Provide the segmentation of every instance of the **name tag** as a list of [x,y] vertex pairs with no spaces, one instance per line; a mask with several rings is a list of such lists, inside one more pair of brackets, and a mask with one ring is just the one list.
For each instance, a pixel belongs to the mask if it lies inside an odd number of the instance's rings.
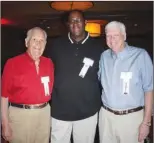
[[132,77],[132,72],[121,72],[120,78],[123,80],[123,84],[122,87],[123,85],[122,89],[122,93],[125,95],[129,94],[130,90],[130,80]]
[[83,60],[84,65],[83,66],[79,74],[80,77],[84,78],[86,74],[88,71],[89,67],[92,67],[94,63],[94,60],[93,60],[89,58],[86,58],[86,56]]
[[50,95],[49,90],[49,83],[48,85],[49,81],[50,83],[49,76],[44,76],[46,77],[41,77],[41,82],[43,83],[44,87],[45,96],[49,96]]

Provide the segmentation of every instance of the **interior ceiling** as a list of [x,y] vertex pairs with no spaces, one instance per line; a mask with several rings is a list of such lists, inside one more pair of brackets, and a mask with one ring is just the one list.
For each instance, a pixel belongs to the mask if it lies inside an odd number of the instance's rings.
[[[139,35],[152,34],[153,32],[153,2],[151,1],[111,1],[113,2],[107,1],[96,1],[98,2],[93,2],[94,6],[91,8],[85,11],[85,16],[87,20],[100,20],[100,19],[109,21],[116,20],[120,21],[125,23],[127,30],[128,35]],[[62,34],[66,32],[66,28],[64,26],[61,21],[61,16],[63,13],[63,11],[57,11],[51,8],[50,6],[50,2],[44,1],[3,1],[1,2],[2,18],[6,18],[15,22],[15,26],[19,27],[20,28],[26,29],[26,30],[35,26],[39,26],[45,29],[47,32],[49,36],[57,36]],[[104,24],[103,26],[102,24],[102,34],[103,32]]]

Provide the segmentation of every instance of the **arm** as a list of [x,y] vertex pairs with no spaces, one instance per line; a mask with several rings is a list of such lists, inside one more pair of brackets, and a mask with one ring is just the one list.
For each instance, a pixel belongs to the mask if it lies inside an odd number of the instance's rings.
[[2,135],[4,139],[8,141],[11,140],[12,136],[12,131],[10,127],[9,119],[8,104],[8,100],[11,92],[9,92],[11,88],[11,83],[12,79],[11,81],[12,74],[11,76],[12,72],[13,72],[11,67],[13,66],[9,63],[11,62],[7,62],[4,68],[3,74],[2,77],[2,90],[1,94],[2,92],[1,101],[1,107],[2,123]]
[[2,122],[2,134],[3,138],[7,141],[10,141],[12,138],[12,132],[9,121],[8,114],[8,98],[6,98],[2,97],[1,100],[1,108]]
[[142,68],[142,76],[143,88],[144,92],[145,106],[144,114],[143,123],[151,123],[152,110],[153,104],[153,65],[150,57],[146,51],[145,50],[142,58],[143,60],[144,58],[144,61],[142,65],[143,65]]
[[144,140],[147,136],[149,134],[151,122],[152,111],[153,103],[153,67],[152,62],[150,57],[146,51],[144,51],[142,55],[142,59],[141,60],[143,59],[142,70],[141,68],[142,72],[142,85],[144,93],[145,105],[144,103],[145,107],[143,120],[139,128],[139,140],[140,142]]
[[139,139],[138,137],[139,142],[142,142],[148,135],[150,131],[151,121],[153,102],[153,91],[148,91],[150,92],[145,92],[145,107],[143,120],[139,128]]
[[1,108],[2,122],[2,126],[9,123],[8,116],[8,98],[2,97],[1,100]]
[[152,109],[153,105],[153,91],[148,91],[150,92],[145,92],[145,109],[143,123],[150,123],[151,124]]

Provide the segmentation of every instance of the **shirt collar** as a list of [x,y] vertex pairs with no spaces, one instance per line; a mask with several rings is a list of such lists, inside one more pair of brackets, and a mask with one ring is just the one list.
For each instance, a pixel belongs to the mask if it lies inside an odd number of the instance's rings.
[[118,59],[116,58],[123,59],[125,56],[126,58],[127,53],[128,55],[129,45],[126,43],[128,42],[125,42],[125,46],[123,50],[120,52],[116,54],[111,48],[111,55],[113,59]]
[[[89,38],[89,34],[90,33],[86,32],[86,35],[84,39],[79,42],[79,43],[84,44],[87,40]],[[69,31],[68,36],[68,37],[70,41],[72,44],[76,42],[71,38],[70,33]]]
[[[35,62],[30,56],[27,51],[26,53],[25,51],[25,55],[27,59],[31,62],[35,63]],[[42,57],[41,55],[40,60],[41,62]]]

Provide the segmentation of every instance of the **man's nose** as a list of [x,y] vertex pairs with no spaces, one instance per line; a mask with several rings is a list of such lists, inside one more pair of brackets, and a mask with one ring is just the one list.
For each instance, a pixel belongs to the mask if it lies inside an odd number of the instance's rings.
[[117,38],[115,36],[111,36],[110,38],[111,40],[115,40]]
[[38,45],[41,43],[39,42],[41,41],[37,40],[34,42]]

